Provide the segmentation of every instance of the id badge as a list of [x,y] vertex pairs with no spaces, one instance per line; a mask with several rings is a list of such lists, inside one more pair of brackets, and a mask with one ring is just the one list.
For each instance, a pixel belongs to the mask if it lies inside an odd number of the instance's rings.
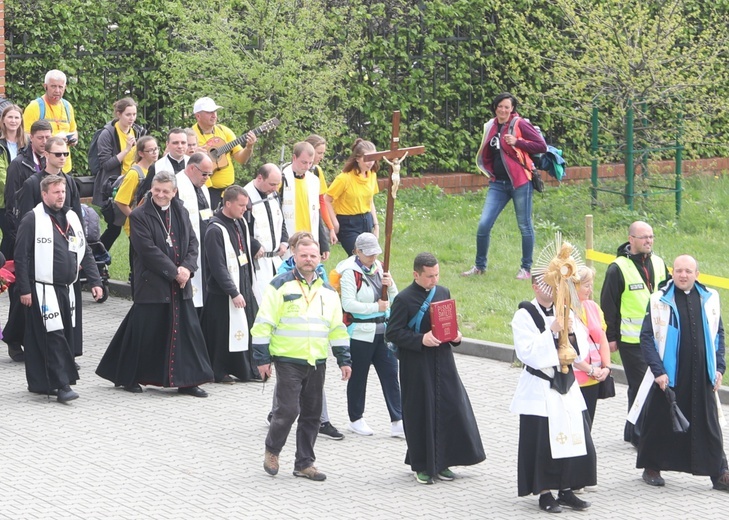
[[248,260],[246,254],[242,252],[239,252],[238,259],[239,265],[242,266],[246,265],[248,262]]
[[78,253],[81,247],[81,242],[78,237],[73,236],[69,236],[68,239],[69,251],[73,252],[74,253]]
[[213,213],[212,209],[208,208],[199,211],[200,218],[204,221],[206,221],[210,219],[213,215]]

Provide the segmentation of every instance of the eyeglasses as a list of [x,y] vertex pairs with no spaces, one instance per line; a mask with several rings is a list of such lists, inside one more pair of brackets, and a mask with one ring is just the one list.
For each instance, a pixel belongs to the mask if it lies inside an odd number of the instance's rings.
[[151,148],[153,149],[144,150],[143,153],[157,153],[159,150],[159,148]]
[[70,154],[70,152],[66,151],[68,152],[49,152],[53,155],[58,158],[63,157],[68,157]]
[[655,235],[643,235],[639,236],[631,235],[630,236],[639,240],[653,240],[655,237]]
[[213,172],[207,172],[202,170],[197,164],[193,164],[194,167],[205,177],[209,177],[213,175]]

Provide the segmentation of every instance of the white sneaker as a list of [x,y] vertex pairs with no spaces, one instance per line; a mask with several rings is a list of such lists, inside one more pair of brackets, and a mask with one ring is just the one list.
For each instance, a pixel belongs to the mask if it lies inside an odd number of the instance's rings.
[[363,418],[361,418],[353,423],[351,422],[349,423],[348,428],[351,431],[359,435],[367,436],[371,436],[374,432],[366,423]]
[[405,438],[402,419],[391,423],[391,437]]

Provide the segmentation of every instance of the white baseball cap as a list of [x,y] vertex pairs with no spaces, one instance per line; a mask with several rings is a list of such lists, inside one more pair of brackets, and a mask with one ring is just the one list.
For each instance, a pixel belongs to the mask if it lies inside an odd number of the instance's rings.
[[196,114],[202,111],[209,112],[213,112],[219,109],[223,108],[215,103],[212,98],[208,97],[203,97],[196,100],[194,104],[193,113]]
[[382,253],[382,250],[378,242],[377,238],[374,234],[365,232],[359,235],[356,240],[355,245],[355,250],[360,250],[365,256],[378,255]]

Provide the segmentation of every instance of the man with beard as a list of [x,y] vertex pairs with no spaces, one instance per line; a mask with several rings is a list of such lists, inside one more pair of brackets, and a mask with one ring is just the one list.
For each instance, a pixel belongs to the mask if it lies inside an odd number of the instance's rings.
[[462,337],[459,330],[455,341],[442,343],[432,334],[428,303],[450,299],[449,289],[437,285],[439,278],[438,260],[431,253],[419,253],[414,260],[414,282],[395,297],[386,331],[386,338],[399,349],[403,425],[408,448],[405,463],[410,465],[417,481],[422,484],[434,484],[434,478],[449,482],[456,477],[449,467],[476,464],[486,459],[475,417],[467,394],[459,377],[451,347],[459,345]]
[[327,477],[313,465],[315,460],[314,445],[319,431],[322,406],[322,394],[329,345],[336,357],[342,373],[342,380],[348,380],[351,374],[351,359],[349,351],[349,336],[342,321],[341,303],[338,293],[318,276],[316,270],[321,258],[319,244],[308,238],[301,238],[294,247],[295,268],[274,278],[266,289],[253,327],[251,331],[255,363],[264,382],[272,373],[272,366],[276,367],[277,377],[275,394],[276,398],[265,443],[264,470],[272,476],[279,472],[279,457],[294,421],[298,417],[296,458],[294,468],[294,476],[322,482]]
[[[688,255],[681,255],[674,260],[673,279],[662,289],[652,295],[640,334],[640,345],[649,368],[640,386],[630,418],[635,421],[642,406],[644,413],[636,466],[644,469],[642,479],[651,486],[662,486],[666,483],[660,474],[661,470],[686,472],[710,477],[715,490],[729,491],[729,476],[718,412],[718,392],[726,367],[724,333],[718,292],[697,282],[699,273],[697,260]],[[689,421],[688,432],[674,432],[669,403],[664,393],[669,386],[674,391],[678,408]]]
[[218,383],[234,383],[233,376],[242,381],[249,381],[253,375],[250,359],[250,328],[254,322],[258,307],[253,291],[252,253],[261,247],[255,240],[250,240],[247,227],[242,219],[248,204],[248,196],[241,186],[232,185],[223,192],[223,207],[210,219],[205,238],[204,252],[206,257],[205,281],[207,292],[202,320],[202,326],[215,379]]
[[78,278],[79,267],[82,265],[91,286],[93,297],[97,300],[103,295],[102,285],[93,256],[84,236],[83,228],[78,216],[64,205],[66,192],[66,179],[58,175],[48,175],[40,182],[42,202],[24,217],[20,224],[16,246],[16,280],[21,304],[26,307],[25,332],[24,337],[26,374],[29,392],[57,395],[57,401],[64,403],[80,397],[70,388],[79,378],[74,361],[74,307],[81,305],[71,286]]
[[203,336],[193,304],[190,278],[196,267],[198,243],[190,224],[189,214],[176,195],[176,176],[170,171],[160,171],[155,175],[150,192],[145,198],[145,202],[130,214],[130,238],[134,251],[133,264],[133,305],[111,342],[96,371],[98,375],[133,393],[142,393],[142,385],[179,388],[177,393],[206,398],[208,393],[197,386],[213,379]]

